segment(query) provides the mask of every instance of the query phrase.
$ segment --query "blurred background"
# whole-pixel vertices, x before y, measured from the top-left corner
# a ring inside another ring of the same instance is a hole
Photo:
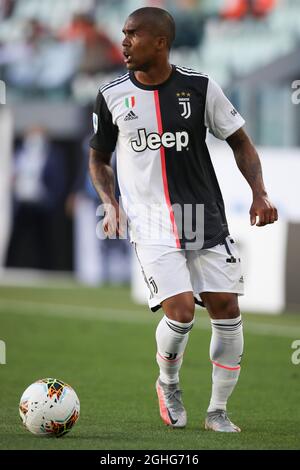
[[[251,203],[250,189],[236,167],[229,146],[209,136],[208,143],[225,201],[231,234],[238,240],[244,266],[246,294],[241,303],[246,311],[267,313],[300,312],[299,266],[300,212],[299,202],[300,144],[300,0],[176,0],[146,1],[126,0],[0,0],[0,278],[0,285],[31,286],[68,283],[92,287],[129,286],[134,301],[144,303],[146,289],[127,240],[100,240],[96,235],[98,198],[93,189],[87,172],[88,142],[92,132],[91,111],[100,85],[124,72],[121,50],[122,26],[129,13],[142,6],[157,6],[168,9],[175,18],[177,34],[171,58],[172,63],[191,67],[208,74],[217,81],[246,120],[246,129],[257,147],[262,161],[265,181],[270,197],[279,209],[280,223],[264,228],[250,227],[248,211]]]

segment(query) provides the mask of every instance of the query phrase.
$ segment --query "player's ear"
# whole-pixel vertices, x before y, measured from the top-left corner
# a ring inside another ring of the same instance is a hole
[[[168,49],[167,38],[163,36],[159,36],[156,38],[156,42],[158,50],[161,50]]]

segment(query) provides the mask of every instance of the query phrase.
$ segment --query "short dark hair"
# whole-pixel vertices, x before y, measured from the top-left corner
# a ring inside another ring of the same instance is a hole
[[[143,7],[132,12],[128,17],[139,17],[145,19],[147,22],[147,24],[150,24],[152,29],[159,35],[166,37],[167,41],[168,48],[171,49],[172,44],[175,38],[175,22],[171,14],[167,11],[163,9],[155,7]]]

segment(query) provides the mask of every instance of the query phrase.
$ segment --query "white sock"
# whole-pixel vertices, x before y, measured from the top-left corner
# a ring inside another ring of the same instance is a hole
[[[217,409],[226,410],[227,401],[233,390],[238,380],[240,372],[240,363],[243,352],[243,333],[241,316],[233,319],[219,320],[211,320],[212,330],[212,334],[210,346],[210,358],[213,364],[212,381],[212,393],[210,403],[207,411],[213,411]]]
[[[164,316],[158,325],[156,331],[157,353],[156,357],[157,363],[160,369],[160,379],[163,383],[170,384],[174,384],[179,382],[179,371],[182,364],[184,351],[188,340],[189,332],[193,326],[194,320],[188,323],[183,323],[171,320],[166,316]]]

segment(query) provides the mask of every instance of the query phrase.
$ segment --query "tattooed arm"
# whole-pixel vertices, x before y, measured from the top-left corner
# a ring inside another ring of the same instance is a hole
[[[115,196],[115,178],[113,170],[110,165],[111,153],[100,152],[90,147],[89,166],[89,170],[93,184],[103,203],[104,204],[105,214],[103,221],[103,229],[107,236],[112,237],[117,234],[120,234],[120,208]]]
[[[264,185],[260,160],[258,155],[253,145],[244,130],[241,128],[228,138],[227,141],[233,151],[236,162],[239,169],[251,187],[253,195],[253,201],[249,212],[251,225],[263,226],[275,222],[278,218],[277,210],[276,208],[269,199]],[[258,221],[256,224],[256,217],[258,217]]]
[[[110,165],[111,155],[110,153],[99,152],[92,148],[90,148],[89,169],[91,177],[93,184],[103,203],[107,203],[112,204],[116,202],[115,197],[115,179],[113,170]]]

